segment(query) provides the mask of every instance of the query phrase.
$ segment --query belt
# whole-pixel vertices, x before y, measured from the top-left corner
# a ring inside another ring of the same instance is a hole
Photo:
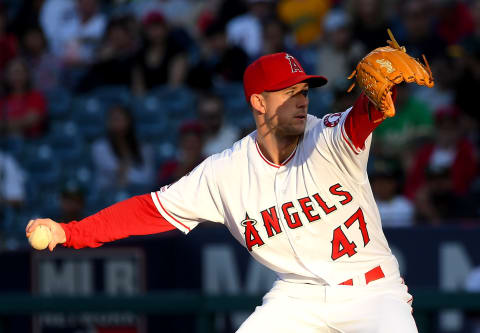
[[[376,267],[365,273],[365,278],[366,284],[368,284],[373,281],[378,280],[385,277],[385,275],[383,271],[380,266],[376,266]],[[353,286],[353,279],[349,279],[341,283],[338,284],[340,285],[348,285]]]

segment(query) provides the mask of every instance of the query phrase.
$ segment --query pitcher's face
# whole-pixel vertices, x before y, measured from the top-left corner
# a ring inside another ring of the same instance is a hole
[[[266,110],[265,117],[265,123],[273,133],[283,136],[295,136],[302,135],[304,132],[306,124],[308,108],[308,83],[299,83],[289,87],[278,91],[261,93],[265,99]]]

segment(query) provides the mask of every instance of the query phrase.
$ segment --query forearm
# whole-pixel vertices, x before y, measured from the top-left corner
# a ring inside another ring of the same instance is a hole
[[[159,233],[174,229],[176,228],[166,221],[158,212],[152,201],[150,194],[145,194],[140,196],[136,196],[108,207],[91,216],[79,221],[73,221],[69,223],[60,223],[66,234],[66,241],[63,245],[67,247],[77,248],[90,247],[96,247],[100,246],[104,243],[124,238],[133,235],[145,235]]]
[[[384,119],[383,113],[375,108],[366,95],[363,92],[357,99],[352,109],[347,116],[344,126],[346,133],[353,143],[358,148],[363,149],[365,141],[378,125],[380,125]],[[392,99],[395,100],[396,94],[395,88],[392,89]]]

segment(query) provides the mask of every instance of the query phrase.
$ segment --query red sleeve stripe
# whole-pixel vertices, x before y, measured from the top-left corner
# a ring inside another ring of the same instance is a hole
[[[169,213],[162,205],[157,192],[151,192],[152,199],[156,207],[160,214],[164,217],[173,225],[181,231],[185,233],[186,234],[192,230],[187,226],[181,222]]]
[[[352,151],[357,155],[361,152],[361,150],[356,148],[352,141],[349,137],[345,132],[345,130],[344,126],[345,122],[343,122],[341,126],[341,133],[343,138]],[[349,112],[352,110],[350,109],[348,112]]]

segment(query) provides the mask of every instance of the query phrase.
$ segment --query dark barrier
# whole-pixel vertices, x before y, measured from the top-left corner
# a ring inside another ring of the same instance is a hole
[[[229,313],[241,310],[252,311],[256,305],[261,303],[261,295],[211,296],[185,291],[155,291],[143,296],[123,297],[93,296],[89,297],[44,297],[13,293],[0,295],[0,319],[10,315],[49,313],[112,312],[131,312],[139,314],[194,314],[196,318],[196,333],[208,333],[215,332],[213,319],[215,314],[222,313]],[[443,309],[455,309],[467,311],[480,312],[480,293],[451,293],[422,290],[415,290],[416,300],[414,313],[420,333],[432,333],[432,320],[436,312]],[[3,322],[0,320],[0,333],[5,333]]]

